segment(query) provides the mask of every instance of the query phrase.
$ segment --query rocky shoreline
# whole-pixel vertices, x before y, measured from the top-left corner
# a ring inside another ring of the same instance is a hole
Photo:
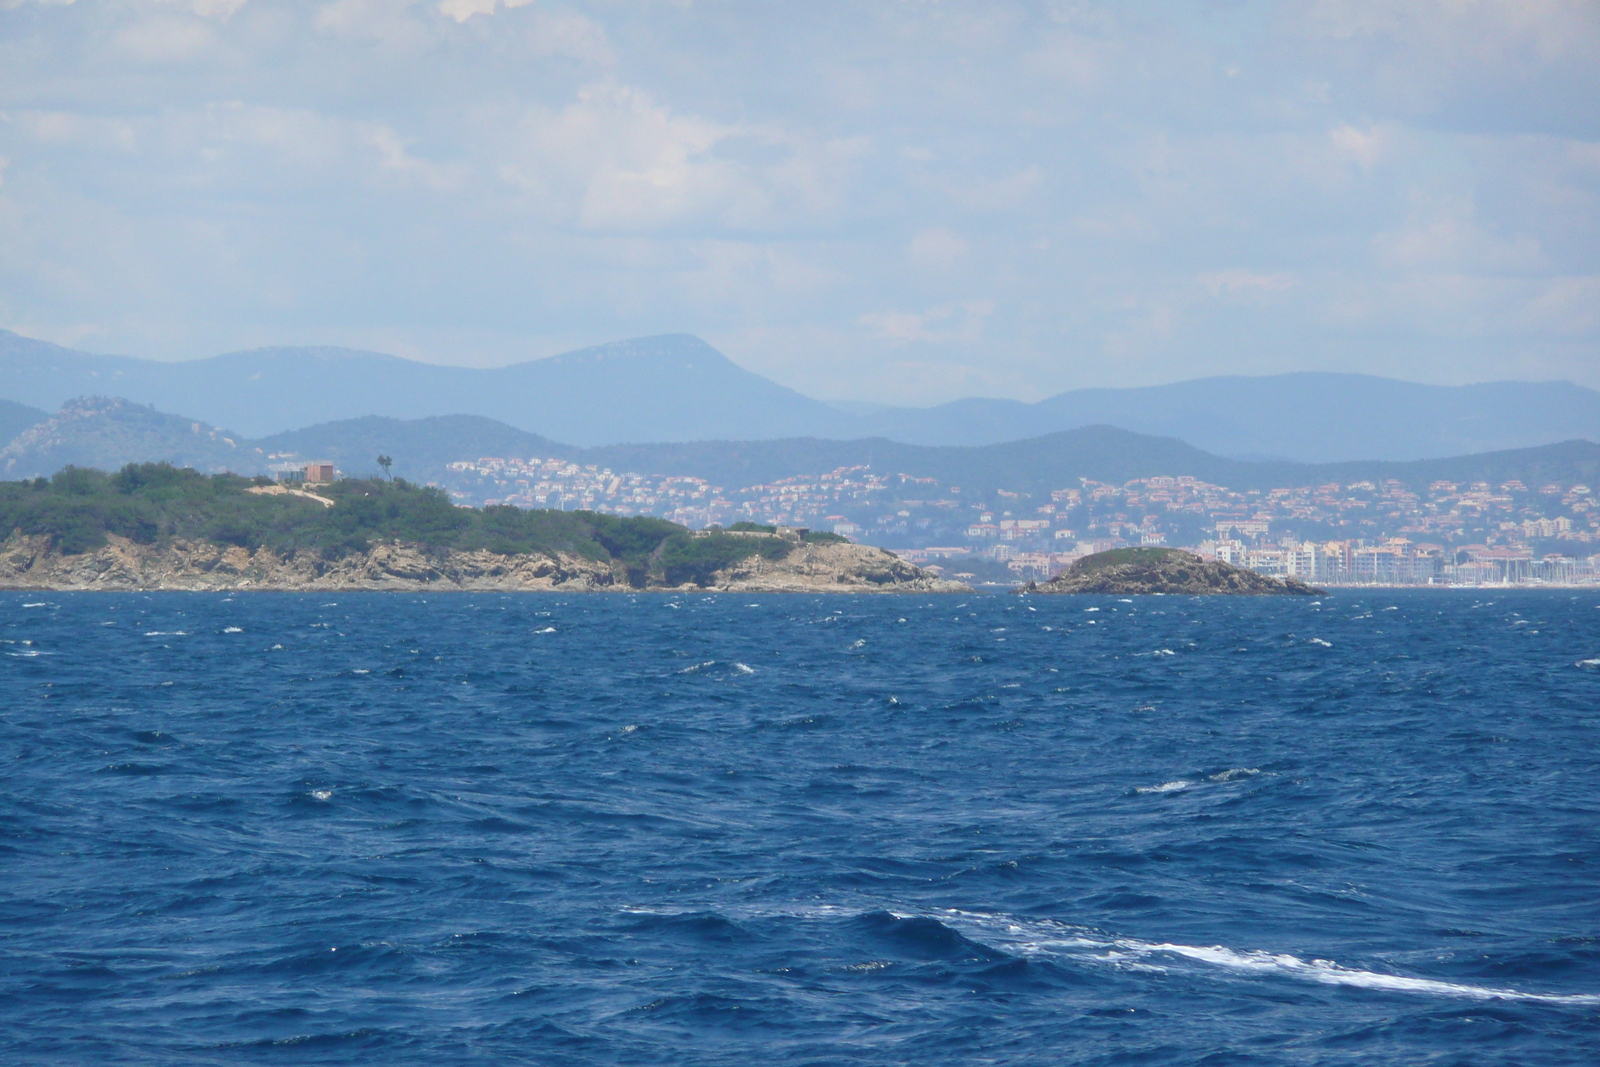
[[[99,550],[67,556],[54,549],[50,538],[15,534],[0,545],[0,589],[52,591],[363,591],[667,591],[912,593],[971,592],[965,584],[941,579],[876,547],[840,543],[799,545],[779,561],[750,556],[715,573],[707,585],[633,587],[617,567],[569,553],[510,555],[485,551],[437,550],[414,544],[380,543],[363,552],[331,560],[307,552],[279,555],[271,551],[180,539],[149,545],[114,536]]]
[[[1272,577],[1179,550],[1159,548],[1130,548],[1087,556],[1073,564],[1071,568],[1045,583],[1028,582],[1018,593],[1131,595],[1135,594],[1210,595],[1326,595],[1324,591],[1291,578]]]

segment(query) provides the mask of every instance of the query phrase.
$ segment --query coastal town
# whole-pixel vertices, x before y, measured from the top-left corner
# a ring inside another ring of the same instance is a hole
[[[969,581],[997,583],[1049,579],[1086,554],[1134,545],[1179,547],[1262,573],[1327,585],[1556,585],[1600,583],[1600,495],[1587,484],[1542,484],[1434,481],[1426,485],[1365,481],[1238,491],[1185,476],[1148,477],[1114,485],[1085,480],[1035,496],[998,490],[982,493],[915,474],[851,467],[746,486],[717,486],[699,477],[616,471],[557,459],[484,457],[450,463],[444,487],[458,503],[656,516],[699,529],[744,521],[821,529],[884,548],[937,573]]]

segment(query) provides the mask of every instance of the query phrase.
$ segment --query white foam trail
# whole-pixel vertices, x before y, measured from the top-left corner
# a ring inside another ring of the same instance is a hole
[[[1600,1005],[1600,994],[1544,994],[1362,970],[1319,959],[1306,960],[1287,954],[1232,949],[1225,946],[1196,946],[1122,938],[1105,938],[1055,923],[1027,921],[951,910],[934,915],[966,935],[1022,955],[1058,955],[1080,960],[1134,966],[1159,964],[1163,957],[1176,957],[1239,973],[1273,975],[1318,983],[1409,994],[1456,997],[1483,1000],[1508,1000],[1573,1005]]]
[[[1361,970],[1318,958],[1307,960],[1288,954],[1234,949],[1223,946],[1199,946],[1110,937],[1097,932],[1047,920],[1026,920],[1002,914],[978,913],[955,909],[935,909],[928,913],[891,908],[882,908],[898,918],[933,918],[957,930],[962,935],[1018,956],[1064,958],[1087,963],[1100,963],[1131,970],[1167,970],[1163,963],[1187,960],[1234,973],[1281,977],[1302,981],[1412,995],[1589,1006],[1600,1005],[1600,994],[1547,994]],[[727,909],[733,913],[763,917],[784,916],[833,919],[854,917],[872,906],[805,905],[782,909]]]
[[[1510,999],[1573,1004],[1600,1004],[1600,995],[1566,995],[1540,994],[1346,968],[1330,961],[1314,959],[1307,961],[1291,955],[1260,952],[1240,952],[1221,946],[1200,947],[1165,943],[1151,944],[1127,943],[1138,952],[1149,954],[1169,953],[1213,965],[1240,971],[1281,974],[1321,983],[1400,992],[1487,999]]]

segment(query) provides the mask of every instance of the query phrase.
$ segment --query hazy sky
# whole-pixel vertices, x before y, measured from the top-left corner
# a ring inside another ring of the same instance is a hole
[[[1210,374],[1346,368],[1433,382],[1565,377],[1600,387],[1600,4],[1593,0],[1064,3],[944,0],[577,3],[548,0],[0,0],[0,327],[90,349],[174,359],[271,344],[346,343],[441,362],[494,365],[648,332],[697,332],[742,364],[816,396],[921,403],[977,394],[1033,399],[1075,386],[1154,383]]]

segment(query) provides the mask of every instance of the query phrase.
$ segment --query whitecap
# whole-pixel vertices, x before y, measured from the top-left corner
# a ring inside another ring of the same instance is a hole
[[[1331,648],[1333,644],[1323,639],[1315,637],[1309,639],[1307,643],[1321,646]]]
[[[22,608],[39,608],[48,606],[47,602],[33,602],[31,603],[26,603],[22,604]]]
[[[1138,794],[1160,794],[1181,791],[1187,789],[1195,783],[1183,780],[1176,780],[1153,786],[1136,787],[1134,792]]]
[[[365,675],[371,673],[369,669],[354,669],[350,672],[353,674],[360,675]]]
[[[1600,670],[1600,657],[1577,661],[1575,664],[1576,667],[1589,670]]]
[[[324,789],[324,790],[312,790],[309,795],[315,800],[321,802],[325,802],[331,799],[332,791]]]
[[[532,631],[537,634],[544,634],[557,632],[556,628],[552,626]]]
[[[1331,961],[1318,959],[1305,960],[1292,955],[1257,951],[1240,951],[1221,946],[1192,946],[1179,944],[1126,941],[1116,945],[1138,956],[1169,954],[1236,971],[1274,974],[1321,983],[1395,992],[1428,994],[1485,1000],[1502,999],[1570,1004],[1600,1004],[1600,995],[1586,994],[1565,995],[1529,993],[1470,984],[1389,974],[1345,967]]]
[[[1051,921],[942,909],[931,915],[969,937],[1022,956],[1060,956],[1084,962],[1098,962],[1129,970],[1165,970],[1163,962],[1191,961],[1231,973],[1270,976],[1329,985],[1355,987],[1391,993],[1486,1000],[1506,1000],[1566,1005],[1600,1005],[1600,994],[1565,994],[1539,993],[1378,972],[1345,966],[1333,961],[1258,950],[1241,950],[1219,945],[1200,946],[1109,937],[1104,934]]]
[[[1209,776],[1212,781],[1223,782],[1231,781],[1239,778],[1252,777],[1262,773],[1256,768],[1233,768]]]
[[[849,646],[852,649],[858,649],[864,647],[866,643],[865,639],[859,639]]]
[[[716,661],[707,661],[684,668],[676,672],[678,674],[686,674],[697,673],[709,667],[714,666]]]
[[[234,626],[224,627],[222,633],[241,633],[243,632],[242,628]]]
[[[1088,613],[1091,612],[1097,612],[1101,609],[1097,607],[1089,607],[1084,609],[1084,612]]]
[[[731,666],[737,673],[749,675],[756,673],[755,669],[741,662],[734,661]]]

